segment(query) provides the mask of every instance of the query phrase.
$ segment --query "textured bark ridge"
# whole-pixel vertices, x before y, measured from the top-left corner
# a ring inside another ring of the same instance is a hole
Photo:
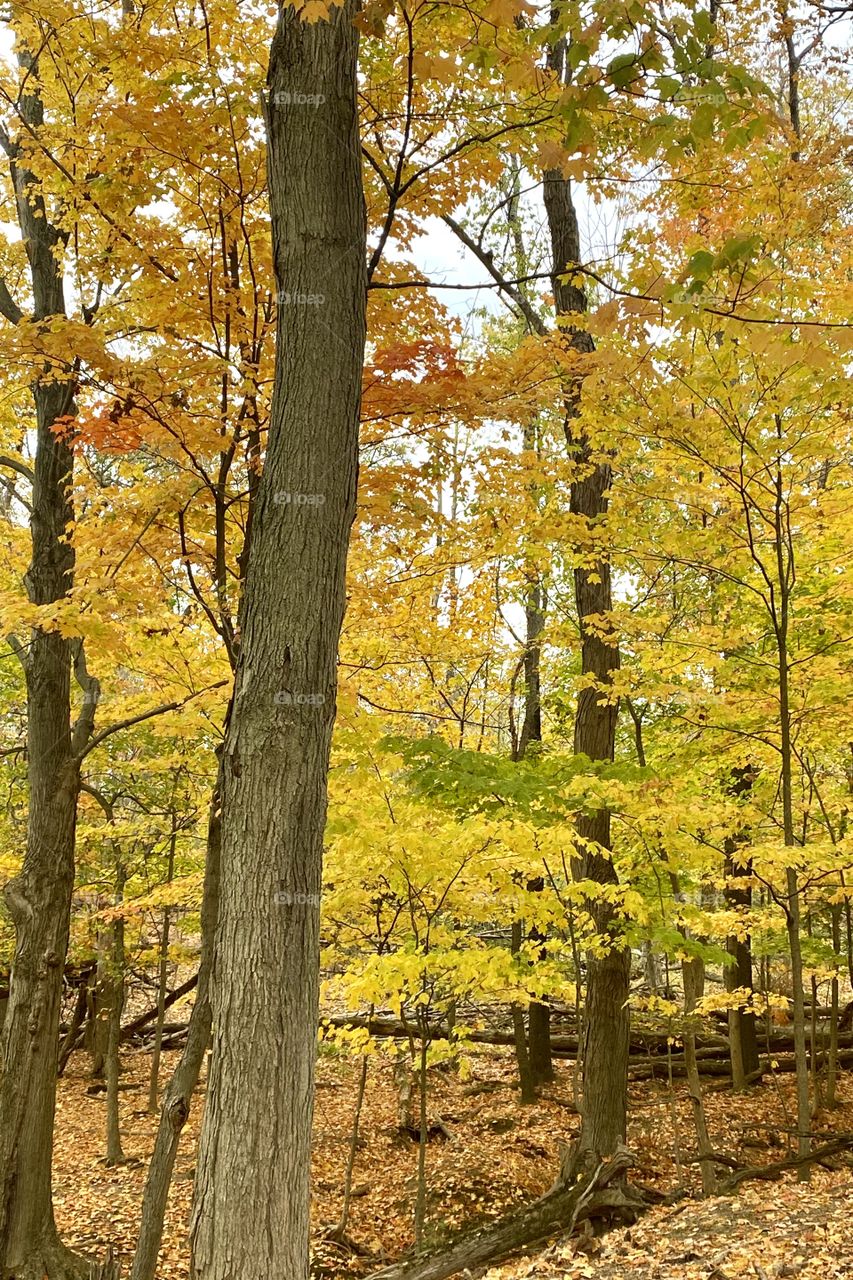
[[[291,5],[281,9],[268,74],[269,185],[279,324],[269,440],[254,522],[242,604],[234,705],[223,754],[221,890],[211,994],[213,1024],[212,1053],[192,1220],[192,1275],[198,1280],[307,1280],[310,1141],[318,1012],[319,902],[329,748],[335,712],[336,655],[345,602],[345,562],[356,497],[359,401],[365,337],[366,242],[356,101],[357,34],[352,0],[315,23],[303,23]]]

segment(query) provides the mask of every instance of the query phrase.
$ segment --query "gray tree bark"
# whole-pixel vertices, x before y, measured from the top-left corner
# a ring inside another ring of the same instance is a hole
[[[329,751],[335,711],[336,655],[345,602],[345,564],[356,496],[359,404],[366,320],[366,243],[356,99],[357,34],[352,0],[320,22],[303,24],[293,6],[281,9],[271,52],[268,108],[270,205],[279,320],[270,431],[247,564],[233,710],[223,754],[221,895],[212,980],[213,1046],[191,1224],[192,1274],[197,1280],[308,1280],[310,1146],[318,1011],[319,904]]]
[[[27,765],[29,798],[27,844],[21,873],[5,887],[5,896],[16,934],[8,1007],[2,1033],[2,1083],[0,1087],[0,1271],[19,1280],[51,1280],[79,1273],[79,1260],[60,1243],[53,1216],[51,1174],[63,968],[68,944],[74,865],[79,766],[75,740],[86,739],[94,704],[85,710],[72,739],[70,690],[73,642],[54,630],[35,628],[26,647],[11,639],[24,667],[27,692]],[[44,606],[62,600],[73,584],[74,552],[66,533],[74,517],[70,490],[74,454],[67,434],[54,431],[56,421],[74,413],[74,369],[69,362],[65,376],[35,381],[32,390],[36,422],[31,524],[31,561],[24,581],[30,602]],[[51,221],[37,178],[27,167],[16,142],[4,133],[0,139],[8,160],[22,238],[27,256],[34,320],[65,315],[61,259],[63,237]],[[36,59],[24,51],[18,56],[28,84],[19,101],[19,111],[28,131],[37,135],[44,125]],[[2,310],[8,321],[23,318],[5,293]]]

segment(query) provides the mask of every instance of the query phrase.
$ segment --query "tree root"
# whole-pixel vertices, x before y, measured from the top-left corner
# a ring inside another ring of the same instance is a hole
[[[540,1242],[552,1234],[570,1232],[582,1221],[595,1218],[623,1224],[635,1221],[650,1205],[651,1200],[625,1182],[625,1174],[634,1162],[627,1148],[621,1147],[610,1159],[598,1161],[594,1168],[583,1171],[570,1183],[561,1179],[543,1196],[493,1224],[460,1238],[439,1250],[401,1261],[372,1274],[368,1280],[446,1280],[457,1273],[497,1262],[517,1251]]]
[[[582,1224],[597,1220],[611,1226],[630,1224],[656,1203],[674,1203],[689,1194],[682,1190],[669,1196],[625,1182],[625,1174],[634,1162],[630,1152],[622,1146],[609,1161],[600,1161],[592,1170],[577,1152],[566,1153],[565,1172],[546,1194],[495,1223],[459,1238],[440,1249],[402,1260],[371,1274],[367,1280],[447,1280],[456,1274],[500,1262],[512,1254],[542,1243],[550,1234],[568,1234]],[[718,1195],[736,1194],[741,1183],[750,1179],[776,1179],[788,1170],[823,1161],[840,1152],[853,1148],[853,1134],[842,1134],[804,1156],[795,1156],[766,1165],[737,1169],[718,1187]],[[718,1163],[734,1163],[727,1158],[716,1159]]]
[[[761,1166],[752,1166],[739,1169],[721,1183],[717,1192],[724,1195],[736,1192],[742,1182],[749,1180],[776,1180],[786,1171],[814,1163],[820,1163],[839,1152],[853,1148],[853,1134],[844,1134],[816,1148],[806,1155],[792,1157]]]
[[[0,1271],[4,1280],[118,1280],[118,1274],[105,1273],[103,1277],[94,1267],[92,1260],[74,1251],[61,1241],[52,1228],[23,1260]]]

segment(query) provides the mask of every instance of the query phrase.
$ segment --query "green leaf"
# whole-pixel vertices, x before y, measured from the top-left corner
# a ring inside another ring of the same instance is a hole
[[[758,236],[754,234],[739,234],[726,241],[716,258],[716,266],[730,266],[740,262],[749,261],[754,258],[760,242]]]
[[[655,82],[655,88],[659,95],[662,101],[668,101],[674,98],[681,88],[681,82],[677,77],[666,75],[657,78]]]
[[[715,265],[715,258],[713,254],[706,250],[700,250],[693,254],[689,260],[688,268],[693,278],[707,280],[713,272]]]
[[[607,73],[612,83],[619,88],[623,88],[634,82],[642,73],[642,69],[638,64],[635,54],[621,54],[616,57],[608,64]]]
[[[691,133],[695,139],[709,138],[713,133],[717,118],[717,110],[715,104],[708,102],[703,102],[694,112],[691,121]]]

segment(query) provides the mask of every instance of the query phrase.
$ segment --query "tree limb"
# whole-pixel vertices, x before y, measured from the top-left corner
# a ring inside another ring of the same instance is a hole
[[[4,278],[0,277],[0,315],[4,316],[8,321],[14,325],[19,324],[23,317],[24,313],[17,304],[11,294]]]
[[[93,736],[85,746],[76,753],[76,759],[80,761],[110,736],[125,729],[171,711],[180,709],[196,698],[207,692],[227,686],[228,681],[222,680],[188,695],[183,699],[173,701],[159,705],[149,710],[127,718],[105,728]]]

